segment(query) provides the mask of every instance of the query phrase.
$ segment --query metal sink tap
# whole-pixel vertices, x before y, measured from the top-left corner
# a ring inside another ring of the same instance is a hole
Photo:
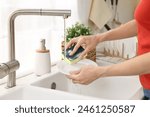
[[[8,37],[9,35],[9,62],[1,64],[0,65],[0,78],[2,78],[6,76],[7,74],[8,76],[7,87],[10,88],[15,86],[16,84],[16,70],[19,69],[19,63],[15,58],[15,20],[18,16],[25,15],[32,15],[49,16],[61,16],[65,19],[69,17],[70,15],[71,17],[71,10],[57,10],[41,9],[20,9],[22,10],[18,10],[12,13],[9,20],[9,29],[8,33],[9,31]]]

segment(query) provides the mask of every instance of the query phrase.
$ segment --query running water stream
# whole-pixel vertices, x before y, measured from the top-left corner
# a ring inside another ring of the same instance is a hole
[[[66,17],[64,15],[64,59],[66,56],[66,50],[65,52],[66,48]]]

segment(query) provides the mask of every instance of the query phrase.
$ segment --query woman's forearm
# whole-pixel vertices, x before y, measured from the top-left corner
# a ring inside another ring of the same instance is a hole
[[[109,76],[122,76],[133,75],[137,75],[146,74],[150,73],[150,52],[145,54],[144,54],[131,59],[121,63],[112,65],[113,66],[106,66],[102,76],[106,77]],[[102,68],[99,68],[99,70],[102,70]]]
[[[100,42],[112,40],[115,40],[127,38],[132,37],[137,35],[137,25],[135,20],[133,20],[129,22],[125,24],[124,24],[119,27],[106,32],[105,33],[96,35],[96,37],[99,43]]]

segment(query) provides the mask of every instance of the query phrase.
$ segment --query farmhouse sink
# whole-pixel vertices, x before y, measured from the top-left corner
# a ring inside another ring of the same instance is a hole
[[[122,100],[136,99],[140,99],[143,97],[142,88],[139,82],[138,77],[139,76],[121,76],[115,77],[101,78],[88,85],[73,84],[71,80],[67,78],[56,69],[52,71],[52,73],[44,75],[40,77],[35,76],[34,74],[25,78],[22,78],[17,81],[18,85],[14,88],[6,89],[1,90],[0,99],[11,100],[49,100],[54,99],[59,100],[64,99],[62,100],[75,99],[75,100],[82,99],[96,99],[117,100],[124,99]]]
[[[67,93],[59,91],[57,91],[41,88],[30,86],[26,86],[28,87],[21,87],[17,88],[19,87],[14,88],[7,92],[8,93],[2,96],[0,96],[0,100],[74,100],[74,99],[76,100],[81,99],[79,100],[86,99],[95,99],[90,97],[84,96],[82,96],[74,94]]]
[[[115,77],[101,78],[95,81],[89,85],[85,85],[73,84],[72,81],[67,78],[66,77],[66,76],[58,72],[54,73],[56,74],[50,75],[50,76],[35,82],[31,84],[33,86],[51,89],[55,90],[59,90],[65,92],[73,93],[82,95],[87,96],[89,96],[102,99],[117,99],[115,100],[122,99],[126,99],[124,100],[133,99],[141,99],[143,95],[142,93],[142,89],[138,79],[138,76],[121,76]]]

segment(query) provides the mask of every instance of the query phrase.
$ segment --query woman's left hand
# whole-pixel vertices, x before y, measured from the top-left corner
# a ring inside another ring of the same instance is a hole
[[[70,75],[67,75],[68,78],[72,80],[73,83],[77,83],[86,85],[89,84],[95,80],[102,76],[102,71],[99,71],[99,67],[95,66],[85,66],[80,69],[81,70],[71,72]]]

